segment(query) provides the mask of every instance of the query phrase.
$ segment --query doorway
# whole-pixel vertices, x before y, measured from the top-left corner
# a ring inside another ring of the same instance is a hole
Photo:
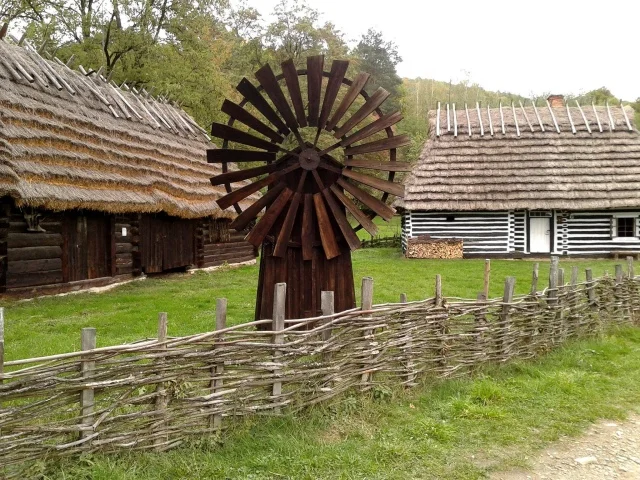
[[[551,253],[551,217],[543,216],[535,216],[529,218],[529,243],[530,241],[529,249],[530,253]]]

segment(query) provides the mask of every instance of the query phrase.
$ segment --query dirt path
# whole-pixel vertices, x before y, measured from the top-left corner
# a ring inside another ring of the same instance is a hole
[[[633,415],[624,422],[602,421],[590,427],[588,431],[580,437],[563,439],[540,454],[532,463],[532,468],[529,472],[523,470],[497,473],[489,477],[493,480],[565,480],[640,479],[640,415]]]

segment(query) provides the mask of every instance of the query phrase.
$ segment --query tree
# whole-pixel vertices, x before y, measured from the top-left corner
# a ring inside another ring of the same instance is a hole
[[[383,39],[382,33],[370,28],[362,37],[352,53],[355,57],[359,59],[359,65],[361,70],[371,74],[371,79],[368,85],[368,89],[372,91],[378,87],[382,87],[392,94],[392,99],[384,103],[387,110],[399,108],[399,101],[398,97],[402,83],[401,79],[396,72],[396,65],[402,61],[395,43]]]

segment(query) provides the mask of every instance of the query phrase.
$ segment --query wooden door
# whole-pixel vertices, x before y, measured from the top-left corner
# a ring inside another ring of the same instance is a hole
[[[153,216],[142,216],[140,224],[141,250],[141,259],[143,271],[147,273],[157,273],[174,269],[187,267],[195,264],[195,227],[193,221],[161,215]]]
[[[91,279],[111,276],[111,253],[112,223],[109,217],[100,215],[85,216],[87,239],[86,238],[87,278]]]
[[[109,216],[98,214],[81,214],[71,213],[66,216],[64,224],[64,234],[63,277],[65,282],[84,280],[111,276],[111,269],[113,258],[111,245],[112,233],[112,223]]]
[[[69,282],[83,280],[87,279],[88,270],[87,265],[87,225],[86,216],[74,214],[70,214],[65,218],[64,227],[64,247],[63,276],[65,282]]]
[[[549,253],[551,250],[551,218],[547,217],[532,217],[529,219],[530,233],[530,253]]]

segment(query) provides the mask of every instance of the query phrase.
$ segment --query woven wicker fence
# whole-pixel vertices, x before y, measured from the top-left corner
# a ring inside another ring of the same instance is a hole
[[[167,337],[167,314],[159,314],[159,338],[126,345],[95,348],[95,329],[82,330],[82,351],[45,357],[5,362],[0,385],[0,477],[26,478],[41,461],[80,453],[173,448],[190,436],[215,432],[240,416],[294,411],[329,399],[349,390],[362,390],[395,385],[413,386],[424,377],[458,377],[483,364],[531,358],[550,350],[570,338],[594,334],[611,325],[632,324],[640,321],[640,277],[634,277],[632,260],[626,273],[618,266],[614,277],[592,278],[588,269],[586,281],[578,281],[578,270],[574,268],[567,284],[556,260],[552,264],[548,287],[538,292],[537,267],[534,271],[530,295],[513,296],[515,280],[511,277],[506,279],[503,299],[469,300],[442,297],[440,276],[436,276],[436,296],[422,301],[372,305],[373,281],[365,277],[362,286],[362,307],[333,315],[333,292],[322,292],[323,317],[293,321],[284,319],[285,284],[276,285],[274,318],[226,328],[226,300],[218,299],[215,331],[178,338]],[[257,325],[271,325],[270,331],[256,330]]]

